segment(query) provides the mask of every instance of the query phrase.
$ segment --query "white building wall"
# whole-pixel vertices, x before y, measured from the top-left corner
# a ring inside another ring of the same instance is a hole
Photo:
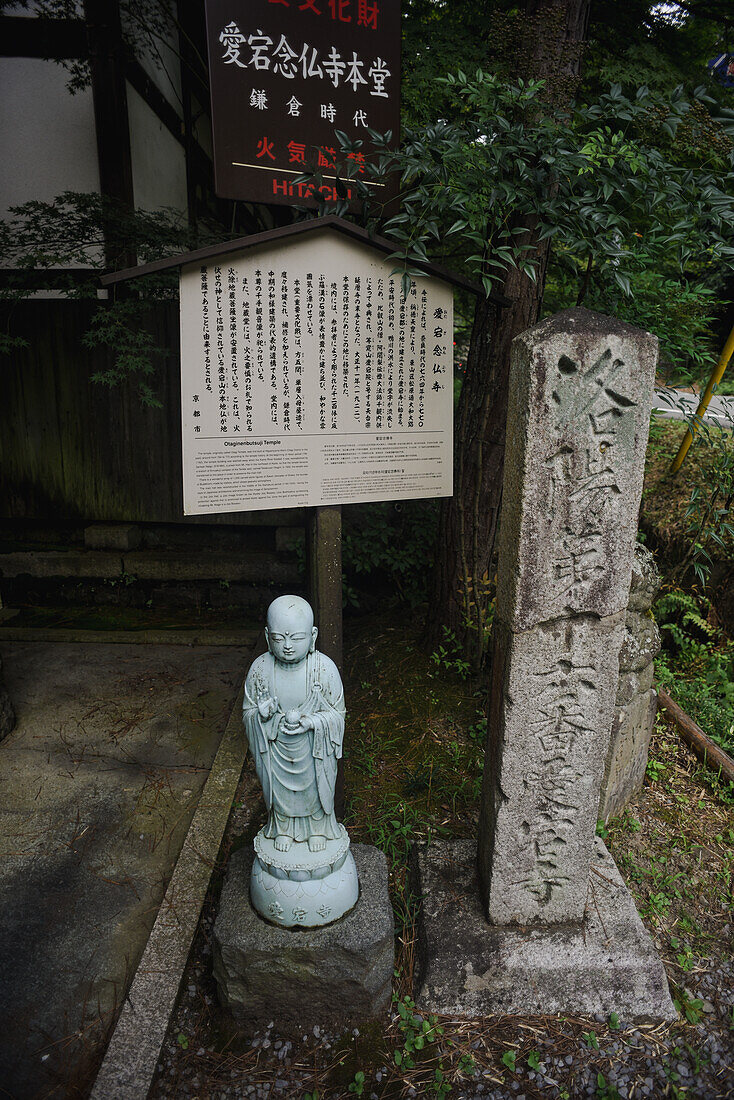
[[[176,28],[172,26],[165,40],[157,35],[150,34],[149,41],[153,51],[147,50],[139,52],[140,65],[180,116],[183,115],[180,64]],[[140,37],[136,32],[136,20],[132,19],[127,11],[121,10],[121,21],[124,32],[136,40]]]
[[[136,208],[150,210],[171,206],[185,216],[187,209],[186,168],[184,147],[161,122],[128,82],[127,87],[134,197]]]
[[[71,96],[66,87],[68,74],[58,63],[41,59],[0,57],[0,217],[6,217],[8,207],[33,200],[50,201],[63,191],[100,192],[92,92],[88,89]]]

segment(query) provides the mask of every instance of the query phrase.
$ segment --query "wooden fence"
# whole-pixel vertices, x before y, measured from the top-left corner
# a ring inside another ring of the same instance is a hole
[[[67,521],[196,522],[196,518],[183,516],[182,503],[178,304],[160,304],[150,328],[156,340],[171,352],[152,383],[163,407],[151,408],[141,404],[134,382],[111,388],[91,381],[91,375],[110,364],[106,352],[86,349],[81,341],[96,307],[95,301],[25,300],[13,308],[10,332],[27,338],[29,347],[0,359],[0,517]],[[204,523],[288,522],[282,513],[241,513],[199,518]]]

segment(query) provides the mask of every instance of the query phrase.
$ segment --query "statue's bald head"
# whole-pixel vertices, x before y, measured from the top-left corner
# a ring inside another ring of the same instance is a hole
[[[284,629],[290,632],[296,629],[305,630],[310,632],[314,625],[314,616],[310,604],[303,598],[292,595],[285,595],[275,599],[269,606],[267,614],[267,625],[269,630]]]
[[[296,664],[303,660],[309,652],[313,652],[317,635],[312,608],[307,601],[297,596],[287,595],[279,597],[271,603],[267,615],[266,636],[270,652],[280,662],[286,664]]]

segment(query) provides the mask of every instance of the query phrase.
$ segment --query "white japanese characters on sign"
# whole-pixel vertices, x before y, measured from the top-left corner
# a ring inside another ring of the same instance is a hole
[[[371,132],[399,134],[400,44],[400,0],[382,0],[381,4],[352,0],[306,3],[295,0],[206,0],[216,190],[220,196],[278,203],[315,205],[316,189],[324,200],[353,199],[359,193],[350,180],[360,179],[385,201],[398,184],[367,170],[368,162],[377,163]],[[342,152],[337,130],[355,143],[349,152]],[[318,172],[319,182],[298,177]]]
[[[407,299],[402,298],[400,277],[391,275],[392,264],[367,247],[329,235],[329,239],[303,239],[234,254],[181,269],[182,418],[185,515],[452,495],[453,324],[451,288],[429,276],[414,279]]]

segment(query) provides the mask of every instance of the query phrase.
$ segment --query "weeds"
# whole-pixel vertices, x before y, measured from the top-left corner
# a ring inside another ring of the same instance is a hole
[[[690,946],[676,937],[671,937],[670,942],[671,946],[676,952],[675,957],[679,967],[684,971],[687,972],[693,969],[696,963],[696,959]]]
[[[406,861],[410,845],[415,838],[419,820],[415,808],[409,804],[386,795],[379,806],[377,814],[365,824],[371,842],[386,854],[390,862],[401,863]]]
[[[365,1083],[365,1073],[362,1071],[356,1071],[354,1079],[348,1086],[348,1092],[358,1096],[362,1096],[364,1091]]]
[[[603,1074],[599,1072],[596,1079],[596,1096],[602,1100],[620,1100],[620,1094],[615,1086],[611,1083],[607,1082]]]
[[[442,631],[443,638],[437,649],[429,656],[435,667],[435,676],[442,672],[454,675],[462,680],[466,680],[471,674],[471,667],[469,662],[464,659],[461,645],[454,632],[443,626]]]
[[[514,1073],[516,1072],[516,1050],[506,1050],[501,1057],[501,1061],[504,1066]]]
[[[658,600],[654,608],[655,616],[661,631],[663,649],[656,662],[657,681],[703,729],[706,733],[726,751],[734,753],[734,646],[712,622],[712,608],[707,598],[672,589]]]
[[[695,1025],[699,1023],[703,1016],[703,1000],[693,997],[684,989],[678,989],[677,994],[673,999],[677,1011],[686,1018],[689,1024]]]

